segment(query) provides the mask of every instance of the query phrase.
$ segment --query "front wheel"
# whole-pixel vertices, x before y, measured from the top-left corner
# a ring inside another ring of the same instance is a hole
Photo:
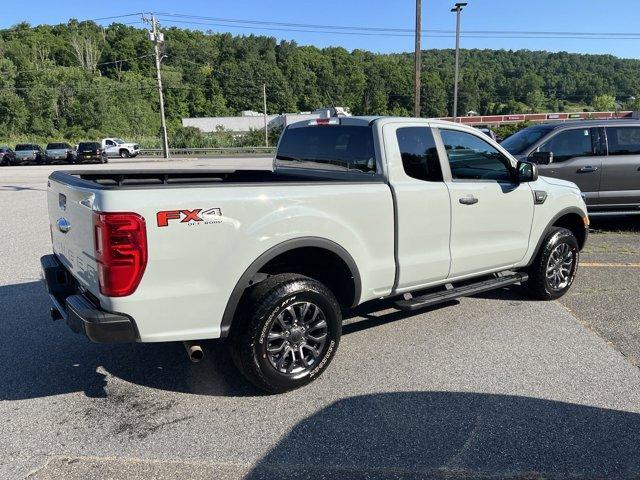
[[[121,149],[119,153],[121,158],[129,158],[131,156],[128,150],[124,149]]]
[[[258,284],[248,293],[231,330],[231,351],[234,362],[243,375],[257,387],[271,393],[280,393],[295,389],[310,383],[326,369],[334,356],[340,340],[342,319],[340,308],[334,294],[321,283],[311,278],[295,274],[278,274]]]
[[[529,278],[525,285],[532,297],[543,300],[551,300],[559,298],[568,291],[574,280],[577,270],[579,258],[579,248],[576,238],[570,230],[554,226],[545,236],[539,252],[528,270]]]

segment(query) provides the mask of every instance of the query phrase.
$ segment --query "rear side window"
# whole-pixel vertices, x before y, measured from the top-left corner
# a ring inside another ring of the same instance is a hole
[[[337,170],[359,171],[370,173],[376,173],[376,166],[372,128],[367,126],[331,125],[319,125],[306,127],[286,128],[277,150],[276,161],[277,166],[315,168]]]
[[[410,177],[426,181],[443,181],[442,172],[434,139],[430,128],[426,127],[405,127],[397,129],[396,134],[405,173]]]
[[[640,127],[606,127],[606,131],[608,143],[609,155],[640,155]]]
[[[592,156],[594,148],[593,149],[591,133],[589,128],[576,129],[561,131],[537,149],[540,152],[553,152],[553,163],[559,163],[575,157]]]

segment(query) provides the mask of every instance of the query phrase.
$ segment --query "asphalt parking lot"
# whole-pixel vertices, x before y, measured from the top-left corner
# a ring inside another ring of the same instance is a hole
[[[640,217],[595,222],[575,285],[560,302],[531,302],[516,288],[489,293],[415,315],[399,313],[380,304],[347,321],[338,354],[327,372],[307,388],[279,396],[265,396],[238,378],[221,342],[207,342],[204,362],[189,364],[181,344],[96,345],[48,318],[49,302],[40,278],[39,257],[51,250],[45,204],[46,178],[52,167],[0,168],[0,366],[0,478],[70,479],[105,478],[331,478],[637,478],[640,471]],[[161,167],[266,166],[269,159],[219,159],[164,163]],[[140,162],[126,162],[117,167],[140,168]],[[143,168],[161,166],[154,161]]]

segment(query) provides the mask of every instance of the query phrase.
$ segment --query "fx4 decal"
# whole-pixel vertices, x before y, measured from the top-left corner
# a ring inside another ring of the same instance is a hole
[[[190,225],[209,224],[222,222],[222,214],[220,208],[210,208],[205,210],[200,208],[192,210],[170,210],[157,212],[156,216],[158,227],[167,227],[172,220],[179,220],[179,223],[186,223]]]

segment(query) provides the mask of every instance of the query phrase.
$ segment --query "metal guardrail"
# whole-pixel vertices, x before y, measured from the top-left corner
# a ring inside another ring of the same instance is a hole
[[[169,148],[170,156],[180,157],[183,156],[198,156],[203,157],[210,156],[214,157],[219,156],[231,155],[236,156],[253,155],[258,154],[267,156],[275,154],[275,147],[222,147],[218,148]],[[140,156],[163,156],[163,149],[140,149]]]

